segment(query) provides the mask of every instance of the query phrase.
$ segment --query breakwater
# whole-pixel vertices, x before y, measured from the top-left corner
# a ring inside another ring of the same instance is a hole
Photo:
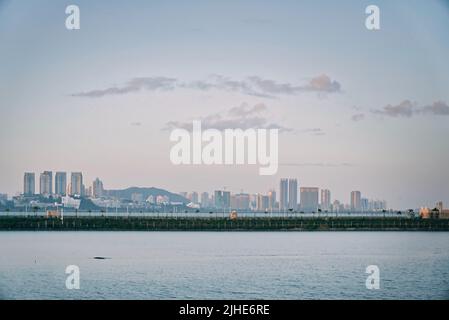
[[[426,219],[390,217],[383,218],[375,217],[320,217],[308,218],[292,217],[284,218],[278,217],[272,218],[248,217],[232,220],[228,218],[174,217],[67,217],[63,219],[58,218],[9,216],[0,218],[0,231],[449,231],[449,219]]]

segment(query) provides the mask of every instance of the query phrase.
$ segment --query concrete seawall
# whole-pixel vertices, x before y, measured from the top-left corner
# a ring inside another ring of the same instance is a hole
[[[433,219],[385,218],[354,217],[324,218],[240,218],[236,220],[231,220],[227,218],[201,218],[197,217],[185,218],[173,218],[167,217],[163,218],[147,217],[66,217],[63,221],[59,218],[31,217],[10,217],[0,217],[0,231],[449,231],[449,219]]]

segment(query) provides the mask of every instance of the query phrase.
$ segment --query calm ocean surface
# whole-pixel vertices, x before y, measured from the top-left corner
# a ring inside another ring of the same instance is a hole
[[[271,232],[264,233],[254,232],[230,233],[188,232],[0,232],[0,298],[5,299],[337,299],[449,299],[449,233],[391,232],[322,232],[303,233]],[[65,286],[66,277],[65,268],[69,265],[79,265],[81,286],[80,290],[68,290]],[[368,275],[364,271],[368,265],[377,265],[380,269],[380,290],[366,290],[365,282]],[[96,260],[97,255],[111,259]]]

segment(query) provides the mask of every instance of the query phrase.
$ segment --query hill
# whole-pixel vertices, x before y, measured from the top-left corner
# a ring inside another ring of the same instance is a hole
[[[130,188],[119,190],[104,190],[105,194],[111,197],[122,199],[131,200],[133,194],[142,194],[143,199],[147,199],[150,195],[155,196],[167,196],[170,200],[170,202],[180,202],[186,204],[190,201],[178,194],[173,193],[166,190],[152,187],[130,187]]]

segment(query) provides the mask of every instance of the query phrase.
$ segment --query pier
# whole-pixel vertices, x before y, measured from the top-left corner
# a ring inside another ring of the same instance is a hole
[[[449,219],[427,219],[396,217],[245,217],[234,219],[219,217],[126,217],[120,216],[66,217],[62,219],[58,217],[26,216],[1,216],[0,221],[0,231],[449,231]]]

